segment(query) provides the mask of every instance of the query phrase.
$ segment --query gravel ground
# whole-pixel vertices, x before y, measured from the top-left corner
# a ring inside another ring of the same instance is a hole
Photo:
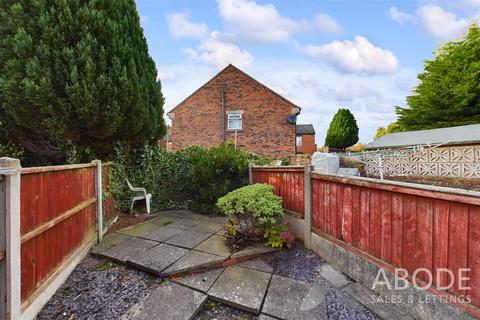
[[[216,301],[208,300],[207,302],[200,312],[194,319],[195,320],[249,320],[253,320],[257,319],[257,316],[251,313],[217,302]]]
[[[326,262],[312,251],[306,249],[302,246],[294,243],[292,250],[284,250],[268,255],[262,256],[261,259],[273,267],[273,273],[278,275],[308,283],[314,282],[319,276],[319,274],[316,268]]]
[[[367,309],[362,307],[359,308],[352,306],[345,301],[336,290],[332,288],[326,295],[327,313],[329,320],[372,320],[377,318]]]
[[[117,319],[131,307],[158,286],[160,282],[148,274],[132,269],[89,255],[76,268],[62,287],[56,293],[36,318],[40,320],[65,319],[71,320],[76,319],[100,319],[104,320]]]

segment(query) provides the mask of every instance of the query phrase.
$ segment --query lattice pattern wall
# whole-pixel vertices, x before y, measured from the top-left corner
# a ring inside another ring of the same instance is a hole
[[[430,176],[443,177],[466,178],[473,178],[480,179],[480,146],[463,146],[459,147],[448,147],[430,148],[411,150],[391,150],[366,153],[364,157],[366,172],[368,175],[379,176],[379,162],[378,155],[381,154],[383,160],[384,174],[387,176]]]

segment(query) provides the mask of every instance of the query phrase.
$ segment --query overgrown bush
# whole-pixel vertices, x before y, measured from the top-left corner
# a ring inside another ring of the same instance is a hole
[[[217,204],[218,208],[226,215],[230,218],[226,227],[227,231],[227,242],[232,248],[237,250],[247,246],[251,243],[265,239],[268,245],[274,247],[280,247],[288,241],[292,241],[290,237],[281,234],[289,231],[284,220],[284,216],[281,197],[274,195],[272,186],[267,184],[254,184],[237,189],[218,199]]]
[[[140,149],[127,154],[122,150],[117,150],[117,155],[112,175],[111,176],[110,190],[113,194],[115,199],[117,209],[121,211],[128,211],[133,194],[129,189],[126,183],[127,177],[133,186],[144,187],[152,194],[152,204],[154,209],[172,209],[187,208],[189,205],[189,188],[191,173],[191,166],[185,154],[180,152],[170,152],[155,146],[147,145]]]
[[[183,151],[187,158],[192,168],[191,175],[190,193],[192,201],[192,209],[205,213],[218,211],[215,205],[217,199],[231,191],[248,184],[248,164],[252,158],[251,154],[235,148],[232,144],[226,143],[211,148],[193,147]]]
[[[22,159],[24,155],[24,149],[21,147],[14,144],[10,142],[8,142],[4,144],[0,143],[0,157],[8,157],[13,158]]]

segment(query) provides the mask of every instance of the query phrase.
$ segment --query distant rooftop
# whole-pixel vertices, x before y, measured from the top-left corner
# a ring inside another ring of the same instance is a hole
[[[296,126],[296,134],[315,134],[315,132],[314,128],[312,124],[299,124],[297,125]]]
[[[480,124],[473,125],[469,125],[443,128],[424,130],[403,132],[387,134],[376,140],[366,145],[364,149],[374,149],[395,148],[420,145],[439,145],[437,144],[454,145],[471,144],[480,143]]]

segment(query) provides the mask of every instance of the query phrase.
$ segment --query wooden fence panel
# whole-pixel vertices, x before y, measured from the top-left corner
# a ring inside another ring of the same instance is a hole
[[[448,274],[442,271],[437,275],[437,271],[447,268],[454,273],[454,285],[448,292],[455,295],[468,295],[476,307],[480,307],[480,196],[465,191],[394,182],[390,182],[361,178],[351,178],[311,173],[312,201],[312,230],[329,235],[361,250],[391,266],[408,270],[410,274],[422,267],[430,272],[420,271],[416,276],[425,281],[429,281],[430,273],[433,277],[433,285],[447,285],[450,281]],[[253,169],[254,182],[270,183],[274,185],[276,193],[283,197],[285,209],[299,213],[304,211],[299,202],[303,198],[302,169],[273,168]],[[459,271],[465,268],[469,268],[468,280],[461,283]],[[469,290],[459,289],[460,285],[472,288]]]
[[[266,183],[272,185],[274,188],[274,193],[282,197],[284,209],[295,213],[302,216],[304,215],[304,167],[285,168],[259,167],[253,167],[253,183]]]
[[[95,235],[96,214],[95,177],[95,164],[74,168],[49,171],[43,168],[29,168],[22,171],[21,180],[21,291],[22,302],[26,300],[61,264],[69,256],[79,247]]]

